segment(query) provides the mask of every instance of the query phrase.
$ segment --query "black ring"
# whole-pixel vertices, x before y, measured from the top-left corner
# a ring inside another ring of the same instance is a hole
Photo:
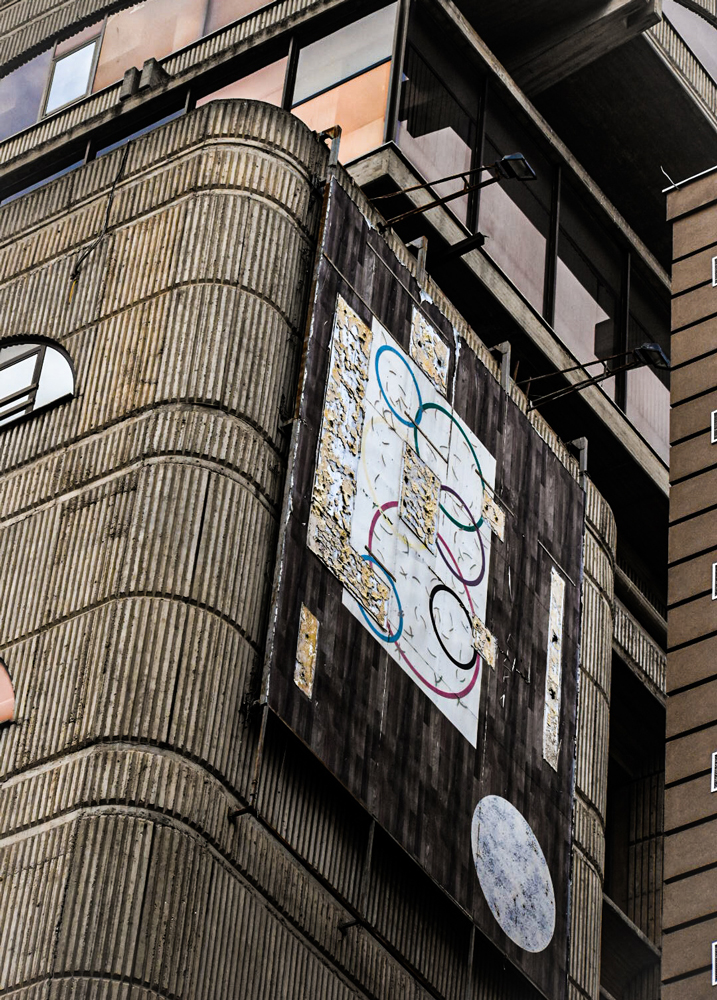
[[[474,664],[478,655],[477,650],[473,649],[473,655],[471,659],[468,663],[462,663],[453,657],[444,645],[436,626],[433,613],[433,605],[436,594],[442,591],[446,591],[456,600],[466,616],[471,633],[473,632],[473,625],[472,620],[468,611],[459,597],[453,590],[444,584],[439,584],[434,587],[429,597],[429,611],[434,632],[444,653],[451,661],[455,665],[463,670],[470,669]]]

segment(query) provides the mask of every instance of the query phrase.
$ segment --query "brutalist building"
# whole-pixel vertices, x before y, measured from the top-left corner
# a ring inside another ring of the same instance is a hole
[[[709,45],[716,21],[709,2],[548,0],[274,0],[3,0],[0,24],[0,994],[21,998],[287,998],[645,1000],[703,996],[713,989],[709,940],[690,966],[680,929],[703,918],[676,889],[692,862],[665,837],[664,798],[682,794],[683,779],[665,772],[669,400],[670,370],[670,239],[663,188],[717,163],[717,90]]]

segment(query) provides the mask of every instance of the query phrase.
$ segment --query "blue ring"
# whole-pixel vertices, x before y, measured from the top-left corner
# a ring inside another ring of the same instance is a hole
[[[397,632],[390,636],[386,636],[376,628],[361,604],[359,604],[360,609],[368,626],[379,639],[388,643],[393,643],[397,642],[401,635],[403,630],[403,619],[402,608],[395,584],[387,572],[373,556],[364,554],[360,556],[363,560],[372,562],[382,571],[387,578],[393,590],[399,609],[399,616],[400,624]]]
[[[404,425],[410,427],[416,427],[420,422],[423,410],[422,396],[414,373],[406,358],[396,349],[389,345],[383,345],[378,349],[375,359],[375,367],[379,388],[389,408],[396,418]],[[412,379],[417,392],[419,403],[417,411],[417,419],[413,420],[408,420],[403,417],[394,409],[385,392],[382,385],[379,370],[379,358],[384,351],[388,351],[396,354],[406,367]]]

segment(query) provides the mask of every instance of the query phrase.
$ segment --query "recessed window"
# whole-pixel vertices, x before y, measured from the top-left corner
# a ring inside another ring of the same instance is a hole
[[[10,424],[31,413],[46,407],[58,400],[72,396],[74,389],[74,376],[70,360],[62,349],[43,342],[26,341],[0,345],[0,428]]]
[[[15,696],[11,678],[4,661],[0,658],[0,723],[11,721],[14,713],[15,705]]]
[[[89,91],[91,85],[98,40],[96,39],[57,59],[54,64],[45,110],[47,114],[73,101],[84,97]]]
[[[338,123],[342,129],[340,155],[342,162],[348,162],[383,143],[393,39],[397,5],[393,4],[360,19],[303,48],[299,55],[292,107],[293,113],[314,130],[320,131]]]

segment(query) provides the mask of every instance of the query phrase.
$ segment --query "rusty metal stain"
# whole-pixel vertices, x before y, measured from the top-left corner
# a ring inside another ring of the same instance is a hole
[[[483,517],[494,533],[501,541],[504,541],[505,533],[505,512],[496,500],[494,496],[490,495],[486,488],[484,491],[483,513]]]
[[[545,696],[543,735],[543,757],[554,770],[558,771],[559,741],[559,730],[562,677],[562,648],[564,616],[565,581],[554,567],[551,567],[551,580]]]
[[[450,349],[434,328],[414,306],[413,310],[410,337],[410,355],[439,391],[446,397],[447,391],[447,381],[450,358]]]
[[[389,588],[377,574],[372,564],[353,548],[350,541],[351,524],[357,487],[357,474],[365,414],[365,389],[368,379],[372,332],[342,298],[338,296],[331,346],[331,354],[306,544],[377,621],[381,627],[385,628]]]
[[[317,653],[319,624],[318,620],[303,603],[301,607],[294,676],[294,683],[308,698],[312,698]]]
[[[473,628],[473,646],[478,652],[483,661],[489,665],[492,669],[495,669],[497,653],[497,643],[496,639],[481,620],[475,615],[472,620]]]
[[[404,445],[400,506],[400,516],[427,548],[434,552],[437,527],[441,481],[437,476],[410,446]]]

